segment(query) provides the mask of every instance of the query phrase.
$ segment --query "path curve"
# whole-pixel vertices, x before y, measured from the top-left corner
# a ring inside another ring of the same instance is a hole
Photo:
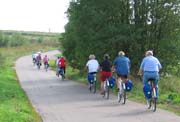
[[[47,72],[42,68],[39,72],[36,67],[32,65],[32,60],[30,55],[22,57],[17,60],[15,68],[22,87],[28,96],[30,101],[37,111],[41,116],[44,122],[121,122],[119,121],[126,122],[180,122],[180,117],[172,113],[159,109],[155,112],[146,109],[146,105],[133,102],[128,100],[125,105],[118,104],[115,96],[110,95],[110,99],[108,100],[103,99],[99,92],[95,94],[91,94],[87,89],[87,86],[70,80],[62,81],[57,77],[56,78],[55,72],[50,70]],[[56,50],[45,53],[43,53],[48,55],[52,58],[54,58],[53,56],[59,52]]]

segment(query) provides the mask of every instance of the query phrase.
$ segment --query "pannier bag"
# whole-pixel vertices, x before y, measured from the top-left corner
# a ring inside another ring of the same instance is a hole
[[[110,77],[109,80],[110,88],[113,88],[115,85],[115,78],[114,77]]]
[[[132,90],[133,85],[132,81],[128,79],[125,84],[126,88],[126,91],[129,92]]]
[[[87,75],[89,83],[93,83],[94,78],[93,74],[88,73],[88,77]]]
[[[146,98],[148,99],[152,98],[152,91],[151,87],[149,83],[146,83],[143,87],[143,91]]]

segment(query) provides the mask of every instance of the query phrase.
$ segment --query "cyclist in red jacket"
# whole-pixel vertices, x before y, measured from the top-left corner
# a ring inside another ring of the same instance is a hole
[[[65,74],[66,70],[65,72],[66,68],[66,61],[64,57],[62,55],[61,58],[59,60],[59,68],[63,69],[64,71],[64,76]]]

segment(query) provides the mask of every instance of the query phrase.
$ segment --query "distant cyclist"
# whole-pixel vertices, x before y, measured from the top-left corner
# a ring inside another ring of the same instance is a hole
[[[117,90],[119,90],[119,85],[120,77],[121,79],[125,84],[126,80],[127,82],[128,76],[130,73],[130,59],[127,57],[126,57],[124,52],[123,51],[119,51],[118,55],[115,59],[113,63],[113,67],[115,68],[117,77],[116,78]]]
[[[64,77],[65,77],[66,69],[66,62],[65,57],[61,56],[59,59],[59,68],[63,69],[64,73]]]
[[[105,81],[107,77],[111,77],[112,75],[111,69],[112,67],[112,62],[110,60],[110,56],[108,54],[104,54],[103,60],[104,59],[100,64],[101,76],[100,74],[101,82],[101,93],[103,96],[104,92],[104,81]]]
[[[144,84],[148,83],[148,79],[152,78],[156,80],[152,83],[156,86],[157,95],[158,97],[158,89],[159,73],[160,69],[162,69],[162,67],[159,61],[156,57],[153,56],[153,51],[149,50],[147,52],[146,50],[145,56],[142,61],[140,67],[138,74],[138,75],[142,75],[143,73],[143,84],[146,85]]]
[[[86,64],[86,69],[87,69],[89,74],[93,74],[92,75],[97,73],[99,68],[99,64],[97,60],[94,58],[96,58],[94,54],[90,54],[89,57],[89,59]]]
[[[38,56],[36,58],[37,62],[38,63],[36,64],[41,66],[42,59],[41,54],[42,53],[38,52]]]
[[[35,65],[37,61],[36,62],[36,58],[38,55],[37,51],[36,53],[33,53],[32,56],[33,64]]]
[[[46,64],[48,68],[49,66],[49,59],[47,55],[45,55],[43,59],[44,65],[45,66]]]
[[[59,60],[60,58],[59,55],[55,61],[55,64],[57,68],[56,71],[56,75],[59,76]]]

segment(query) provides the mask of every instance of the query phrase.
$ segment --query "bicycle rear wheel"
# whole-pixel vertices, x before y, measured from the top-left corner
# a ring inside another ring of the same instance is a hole
[[[61,77],[63,81],[65,78],[64,69],[61,69]]]
[[[157,98],[152,98],[152,107],[154,113],[156,110],[157,102]]]
[[[110,82],[106,80],[105,82],[104,89],[104,93],[105,91],[104,96],[106,99],[109,99],[109,87],[108,82]]]
[[[38,70],[40,70],[41,63],[40,65],[39,61],[37,65]]]
[[[124,104],[126,103],[126,94],[125,90],[119,90],[118,93],[118,102]]]
[[[89,89],[91,93],[96,93],[96,81],[91,81],[91,83],[89,84],[89,86],[90,84]]]
[[[150,99],[146,99],[147,105],[149,110],[151,108],[152,104],[152,100]]]
[[[95,93],[96,93],[96,81],[94,81],[92,87],[92,92]]]
[[[48,65],[49,64],[45,64],[45,69],[47,73]]]

